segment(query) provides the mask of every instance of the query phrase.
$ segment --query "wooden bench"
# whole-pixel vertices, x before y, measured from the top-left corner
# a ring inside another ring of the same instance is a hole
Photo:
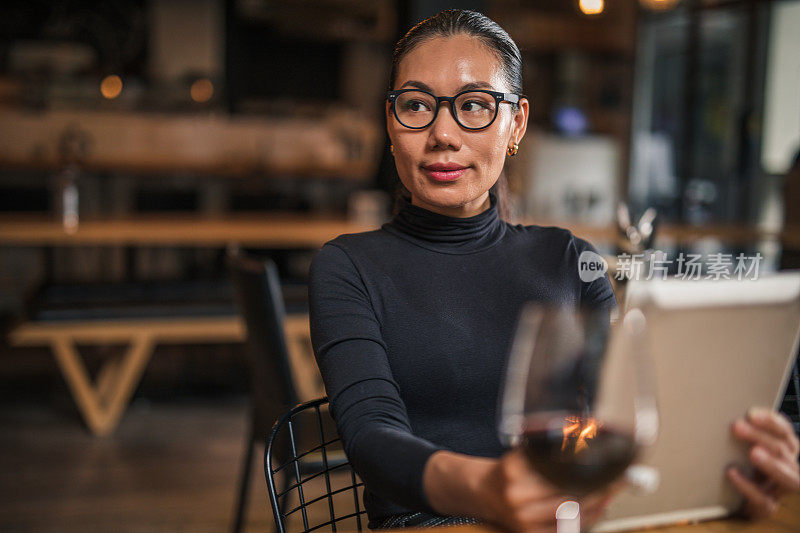
[[[8,341],[14,346],[49,346],[66,381],[81,414],[91,432],[97,436],[110,434],[117,426],[132,397],[156,345],[161,344],[228,343],[244,342],[247,330],[239,316],[219,316],[221,317],[156,318],[129,320],[93,320],[38,322],[26,322],[12,329]],[[311,350],[307,315],[288,315],[285,324],[285,330],[296,388],[302,401],[323,395],[322,383]],[[78,350],[80,344],[92,345],[126,344],[124,354],[105,360],[93,384]]]

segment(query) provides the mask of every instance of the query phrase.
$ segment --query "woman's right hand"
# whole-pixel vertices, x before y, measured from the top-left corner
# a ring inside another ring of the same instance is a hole
[[[509,531],[521,533],[554,532],[556,526],[555,513],[558,506],[568,498],[536,473],[530,465],[522,449],[514,448],[496,460],[492,468],[488,469],[485,477],[480,486],[483,493],[480,499],[485,505],[484,514],[488,520]],[[599,519],[609,502],[624,487],[625,481],[618,481],[608,488],[598,491],[579,501],[581,508],[581,526],[590,525]]]

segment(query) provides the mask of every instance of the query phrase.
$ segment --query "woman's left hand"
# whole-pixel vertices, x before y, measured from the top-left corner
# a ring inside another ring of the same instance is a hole
[[[742,471],[735,467],[730,467],[726,473],[729,480],[746,497],[742,510],[750,518],[764,518],[770,516],[777,508],[779,498],[786,493],[800,491],[800,465],[797,460],[800,449],[800,442],[790,421],[783,415],[766,408],[750,408],[746,417],[735,420],[731,427],[733,434],[738,438],[750,444],[748,457],[757,470],[755,479],[749,479]]]

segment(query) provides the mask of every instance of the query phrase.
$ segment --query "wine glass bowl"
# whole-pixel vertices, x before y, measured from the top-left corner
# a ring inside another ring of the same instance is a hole
[[[521,442],[529,462],[541,476],[570,495],[581,497],[604,487],[621,476],[637,455],[637,447],[632,435],[623,430],[618,430],[592,417],[583,418],[575,415],[553,416],[548,417],[541,423],[532,422],[525,429]]]
[[[500,437],[509,446],[521,446],[533,469],[569,497],[579,498],[605,487],[621,477],[636,458],[641,447],[653,443],[657,429],[657,417],[645,341],[646,331],[644,316],[639,309],[632,309],[617,323],[612,326],[609,310],[530,304],[521,313],[508,364],[500,406]]]

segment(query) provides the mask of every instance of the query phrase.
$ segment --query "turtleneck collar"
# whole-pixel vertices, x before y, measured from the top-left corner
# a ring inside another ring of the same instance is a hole
[[[453,254],[468,254],[484,250],[499,242],[505,232],[505,224],[498,216],[496,195],[490,191],[490,207],[477,215],[465,218],[453,217],[437,213],[412,204],[408,199],[402,197],[400,210],[391,221],[381,226],[386,230],[417,245],[437,252]]]

